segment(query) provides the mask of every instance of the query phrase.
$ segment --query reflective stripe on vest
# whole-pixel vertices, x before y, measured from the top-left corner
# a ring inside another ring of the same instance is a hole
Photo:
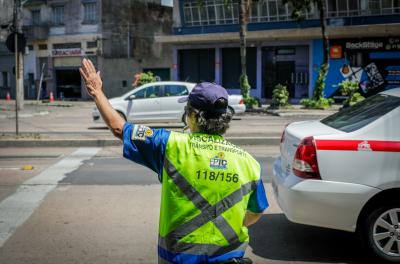
[[[186,198],[198,209],[199,213],[193,214],[193,210],[191,210],[193,217],[173,228],[167,232],[164,231],[164,235],[159,234],[159,246],[173,253],[180,253],[200,255],[222,255],[234,251],[244,251],[248,243],[244,239],[248,239],[247,233],[241,235],[242,240],[222,214],[241,202],[243,202],[244,197],[256,189],[259,178],[259,168],[259,164],[255,165],[253,160],[247,160],[247,163],[243,163],[246,169],[241,170],[241,174],[245,176],[242,185],[233,185],[235,189],[213,205],[188,181],[193,179],[187,178],[181,174],[174,164],[185,164],[185,159],[189,154],[194,155],[197,153],[184,153],[184,149],[188,150],[188,146],[182,145],[185,138],[180,142],[172,146],[180,149],[172,153],[178,153],[183,156],[173,155],[179,162],[174,161],[169,159],[168,155],[165,155],[163,177],[163,185],[167,183],[167,190],[171,190],[172,183],[177,187]],[[186,237],[208,223],[213,223],[214,228],[218,229],[221,234],[228,244],[226,245],[219,245],[195,241],[189,242],[181,241]],[[170,217],[160,217],[160,227],[163,223],[164,229],[166,224],[170,221]],[[171,200],[173,210],[180,208],[179,199],[177,201]],[[182,139],[183,135],[174,135],[173,131],[169,140],[174,140],[176,136],[178,140]],[[163,193],[163,199],[174,199],[170,197],[177,197],[175,193],[169,197],[168,193]],[[190,164],[190,166],[201,166],[202,168],[207,164],[202,163],[198,164]],[[238,161],[233,158],[230,162],[233,164]],[[199,151],[199,154],[211,154]],[[247,199],[243,207],[245,209],[247,205]],[[242,227],[237,224],[237,229]],[[246,172],[250,169],[250,173]],[[235,210],[243,210],[239,208]],[[255,177],[256,173],[258,177]]]

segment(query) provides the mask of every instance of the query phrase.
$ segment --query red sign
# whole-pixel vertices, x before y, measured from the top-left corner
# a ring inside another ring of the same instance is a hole
[[[82,54],[82,50],[79,48],[75,48],[71,49],[53,49],[52,52],[52,56],[55,57],[73,56],[81,56]]]
[[[330,49],[330,58],[334,59],[338,59],[342,58],[342,46],[332,46]]]

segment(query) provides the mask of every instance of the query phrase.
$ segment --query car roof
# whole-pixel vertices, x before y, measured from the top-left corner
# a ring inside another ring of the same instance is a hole
[[[194,87],[195,83],[186,82],[178,81],[160,81],[158,82],[154,82],[145,84],[142,86],[154,85],[158,85],[171,84],[175,84],[180,85],[178,84],[185,85],[193,85]]]
[[[384,94],[393,96],[400,97],[400,88],[392,88],[394,89],[390,89],[382,92],[379,94]]]

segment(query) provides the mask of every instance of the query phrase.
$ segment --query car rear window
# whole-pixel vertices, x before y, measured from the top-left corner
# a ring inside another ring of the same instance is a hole
[[[365,100],[352,106],[342,110],[337,113],[330,116],[320,121],[324,124],[339,130],[346,132],[352,132],[357,130],[371,123],[377,119],[381,117],[387,113],[400,106],[400,98],[398,97],[381,94],[379,94],[368,98]]]

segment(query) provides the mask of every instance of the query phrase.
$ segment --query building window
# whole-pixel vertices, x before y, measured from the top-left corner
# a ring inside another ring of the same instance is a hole
[[[6,89],[9,87],[9,76],[8,72],[2,72],[2,76],[1,74],[2,80],[2,86],[5,90]]]
[[[200,6],[197,1],[185,2],[183,7],[184,15],[185,26],[213,25],[218,24],[231,24],[239,22],[238,18],[239,10],[238,2],[234,1],[227,4],[224,3],[224,0],[217,0],[213,1],[207,0]]]
[[[204,0],[201,5],[195,0],[182,1],[183,17],[184,26],[200,26],[226,24],[238,24],[239,10],[239,1],[234,1],[218,0]],[[325,4],[328,17],[341,17],[373,15],[379,15],[396,14],[400,13],[400,0],[325,0]],[[283,4],[283,0],[265,0],[261,1],[252,1],[249,23],[253,23],[283,21],[293,21],[291,16],[293,8],[291,4]],[[305,12],[305,19],[319,19],[319,12],[315,5],[311,3],[311,9]]]
[[[54,25],[63,25],[64,23],[64,6],[54,6],[52,9],[52,21]]]
[[[53,49],[72,49],[81,48],[81,43],[61,43],[57,44],[53,44]]]
[[[276,55],[295,55],[295,48],[293,47],[280,47],[276,49]]]
[[[400,13],[400,0],[382,0],[382,13],[385,14]]]
[[[47,44],[39,44],[38,46],[39,50],[47,50]]]
[[[84,9],[84,16],[83,23],[88,24],[95,24],[97,21],[97,13],[96,2],[90,2],[86,3],[83,3]]]
[[[225,0],[216,0],[214,1],[204,1],[202,5],[200,5],[195,1],[191,1],[185,2],[183,6],[184,15],[184,21],[186,26],[212,25],[219,24],[239,24],[239,1],[230,1],[227,5]],[[288,21],[292,20],[291,16],[292,10],[291,5],[283,4],[283,0],[265,0],[263,1],[253,1],[252,3],[250,15],[249,19],[250,23],[282,21]],[[314,11],[307,14],[307,18],[314,18],[315,16]]]
[[[87,48],[97,48],[97,41],[88,41],[86,44]]]
[[[370,12],[370,14],[380,14],[381,10],[380,9],[380,4],[381,0],[370,0],[369,2],[369,6],[368,8]]]
[[[32,25],[40,25],[41,21],[40,16],[40,10],[33,10],[31,11],[32,19]]]

